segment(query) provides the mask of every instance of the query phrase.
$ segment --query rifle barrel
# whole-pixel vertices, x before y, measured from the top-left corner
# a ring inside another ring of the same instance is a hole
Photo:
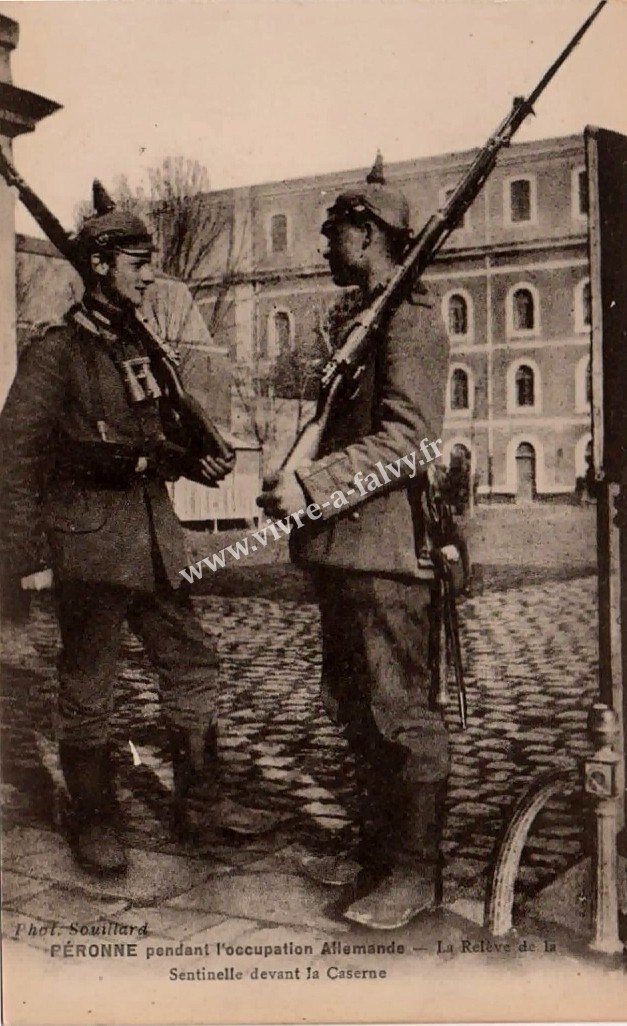
[[[598,16],[600,12],[607,2],[607,0],[600,0],[596,7],[572,38],[568,44],[561,53],[542,78],[527,100],[527,104],[532,107],[537,99],[552,79],[562,65],[567,59]]]
[[[402,263],[396,269],[385,289],[359,317],[354,328],[323,369],[322,380],[323,394],[338,374],[349,379],[361,364],[369,339],[385,317],[399,304],[408,287],[419,279],[446,241],[462,216],[478,195],[496,163],[499,151],[510,144],[512,138],[524,121],[533,111],[533,105],[597,17],[608,0],[601,0],[543,76],[528,98],[517,98],[509,112],[483,147],[476,155],[443,207],[431,216],[418,233],[411,238]]]

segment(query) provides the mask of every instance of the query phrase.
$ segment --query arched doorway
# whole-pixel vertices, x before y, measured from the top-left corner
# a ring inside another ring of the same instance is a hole
[[[517,476],[516,497],[518,503],[531,502],[536,496],[536,455],[534,447],[529,443],[521,441],[516,451],[516,468]]]

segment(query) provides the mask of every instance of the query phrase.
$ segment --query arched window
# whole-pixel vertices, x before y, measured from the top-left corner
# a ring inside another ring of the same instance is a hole
[[[535,403],[534,374],[533,370],[527,365],[522,365],[516,370],[515,381],[515,385],[516,405],[520,407],[527,406],[533,407]]]
[[[287,218],[285,214],[277,214],[272,216],[270,225],[271,247],[272,253],[278,253],[287,251],[288,245],[287,222]]]
[[[576,441],[574,454],[575,460],[575,476],[581,478],[585,478],[586,474],[594,471],[594,458],[592,440],[589,432],[587,432]]]
[[[591,300],[591,289],[589,279],[583,279],[575,288],[574,300],[575,330],[582,333],[589,333],[592,321]]]
[[[451,410],[465,410],[469,409],[469,382],[467,372],[460,368],[456,368],[451,375],[450,390],[450,406]]]
[[[525,288],[519,288],[513,293],[512,300],[512,323],[515,331],[533,331],[535,327],[535,307],[533,295],[529,289]]]
[[[575,219],[586,219],[588,212],[588,184],[587,173],[585,167],[579,167],[572,170],[572,195],[571,202],[572,214]]]
[[[443,295],[441,307],[444,325],[448,336],[451,342],[464,344],[473,342],[474,330],[474,317],[473,300],[471,294],[460,286]]]
[[[582,303],[583,323],[587,326],[591,326],[591,290],[590,281],[586,281],[582,291]]]
[[[466,299],[460,294],[456,293],[450,297],[448,305],[448,329],[450,337],[461,336],[466,336],[468,333],[468,305]]]

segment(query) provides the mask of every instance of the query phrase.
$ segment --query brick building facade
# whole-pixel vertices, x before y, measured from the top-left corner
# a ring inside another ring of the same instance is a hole
[[[590,436],[589,381],[590,312],[587,243],[587,199],[582,136],[574,136],[516,145],[504,152],[486,186],[426,276],[451,343],[450,372],[444,440],[446,458],[457,445],[469,452],[479,496],[505,501],[572,496],[577,476],[584,475]],[[277,182],[234,191],[235,229],[247,237],[246,258],[238,270],[232,317],[225,330],[235,364],[252,367],[257,399],[281,405],[281,424],[274,445],[287,449],[292,421],[281,403],[280,382],[272,383],[272,363],[287,348],[298,354],[319,331],[321,315],[337,292],[326,270],[319,231],[327,207],[339,191],[364,180],[367,168],[350,172]],[[468,152],[387,165],[387,178],[405,190],[412,209],[412,223],[418,227],[444,199],[475,154]],[[215,280],[209,269],[196,296],[200,306],[210,310]],[[248,413],[234,397],[234,417],[240,429]]]

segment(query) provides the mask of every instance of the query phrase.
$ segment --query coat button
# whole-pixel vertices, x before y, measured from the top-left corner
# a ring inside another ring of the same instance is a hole
[[[354,520],[359,520],[360,518],[360,512],[355,510],[351,512],[351,518]]]

